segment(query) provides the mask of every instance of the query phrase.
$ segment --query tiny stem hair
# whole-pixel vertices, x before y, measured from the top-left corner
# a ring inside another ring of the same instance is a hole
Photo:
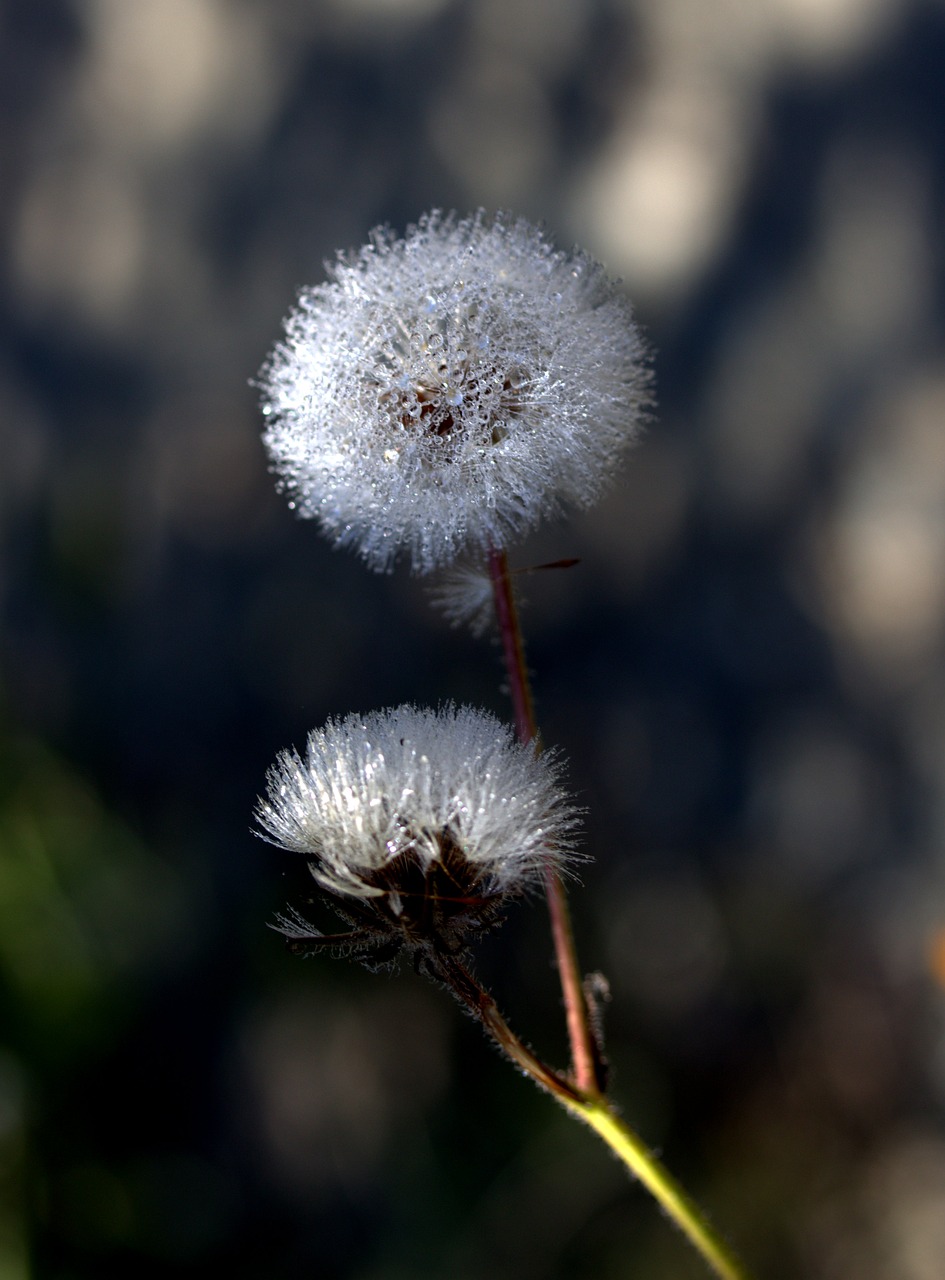
[[[602,1090],[601,1054],[591,1030],[565,891],[560,875],[550,864],[544,877],[554,944],[564,1001],[572,1060],[573,1084],[542,1063],[511,1031],[491,998],[461,966],[449,966],[448,985],[477,1018],[505,1054],[570,1113],[594,1130],[631,1172],[642,1183],[721,1280],[749,1280],[746,1271],[700,1209],[636,1133],[620,1117]],[[506,552],[490,548],[489,563],[496,613],[518,737],[525,743],[539,737],[520,624]]]

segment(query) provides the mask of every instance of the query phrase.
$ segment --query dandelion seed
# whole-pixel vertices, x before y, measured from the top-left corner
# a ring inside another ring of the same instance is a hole
[[[449,568],[429,590],[430,599],[454,629],[467,625],[472,635],[482,638],[495,624],[495,611],[492,581],[486,569],[475,562],[459,562]]]
[[[503,545],[567,506],[586,507],[598,496],[639,427],[650,400],[650,377],[645,351],[628,304],[598,264],[578,250],[568,254],[555,249],[540,229],[501,215],[489,220],[482,211],[467,219],[431,212],[401,239],[378,229],[367,246],[328,265],[329,282],[302,292],[284,335],[260,374],[266,445],[281,485],[302,516],[314,518],[336,545],[354,547],[373,569],[386,570],[402,552],[420,574],[451,562],[462,552]]]
[[[268,774],[268,797],[260,801],[255,815],[264,838],[281,847],[307,856],[312,877],[351,932],[324,936],[294,910],[278,924],[296,951],[305,952],[327,946],[347,950],[373,968],[390,962],[404,949],[415,957],[460,953],[472,937],[495,926],[507,901],[536,885],[549,865],[565,871],[576,859],[573,843],[578,813],[559,785],[560,766],[553,752],[539,754],[516,741],[509,729],[487,713],[449,706],[437,711],[403,708],[333,721],[309,735],[306,756],[285,751]]]

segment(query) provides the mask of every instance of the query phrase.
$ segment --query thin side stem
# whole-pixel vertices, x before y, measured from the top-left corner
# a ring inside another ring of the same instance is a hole
[[[597,1093],[588,1097],[545,1064],[515,1035],[499,1011],[493,998],[456,957],[442,957],[439,962],[439,976],[480,1023],[506,1056],[541,1087],[553,1095],[566,1110],[594,1130],[663,1208],[720,1280],[748,1280],[748,1275],[721,1236],[717,1233],[701,1210],[640,1138],[616,1113],[609,1101]]]
[[[556,958],[562,990],[575,1084],[583,1094],[597,1096],[599,1091],[596,1053],[577,958],[569,910],[563,883],[554,868],[549,866],[545,872],[545,886]],[[534,707],[517,610],[506,552],[492,548],[488,555],[497,618],[515,717],[517,735],[523,743],[531,742],[537,735]]]
[[[575,1107],[583,1105],[583,1098],[574,1087],[558,1073],[541,1061],[515,1034],[507,1024],[491,995],[456,957],[444,956],[438,960],[438,976],[467,1008],[510,1060],[541,1087],[563,1102],[566,1100]]]

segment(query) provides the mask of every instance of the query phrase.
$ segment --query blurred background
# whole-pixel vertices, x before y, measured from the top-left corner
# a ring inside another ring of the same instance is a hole
[[[607,1024],[616,1098],[758,1272],[771,1280],[942,1280],[945,1239],[945,297],[943,250],[945,8],[933,0],[24,0],[0,4],[0,609],[0,1280],[186,1275],[360,1280],[685,1280],[705,1272],[603,1148],[505,1065],[447,996],[411,973],[379,978],[337,959],[293,960],[268,928],[300,870],[250,834],[251,811],[273,757],[331,714],[454,697],[506,713],[498,651],[446,627],[409,574],[375,577],[293,518],[266,473],[252,379],[299,287],[322,280],[322,261],[384,221],[401,230],[427,208],[509,208],[584,246],[624,280],[655,350],[660,412],[611,495],[586,517],[546,527],[512,555],[518,566],[579,555],[578,568],[528,578],[525,622],[544,736],[568,755],[570,782],[588,808],[584,885],[573,894],[582,963],[610,978]],[[515,1027],[553,1062],[566,1057],[544,910],[519,907],[478,963]]]

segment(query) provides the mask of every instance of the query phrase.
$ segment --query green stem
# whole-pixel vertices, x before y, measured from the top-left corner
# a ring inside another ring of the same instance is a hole
[[[616,1114],[608,1100],[601,1097],[576,1100],[559,1096],[562,1106],[594,1130],[657,1201],[702,1257],[709,1268],[722,1280],[748,1280],[748,1273],[699,1207],[634,1131]]]

